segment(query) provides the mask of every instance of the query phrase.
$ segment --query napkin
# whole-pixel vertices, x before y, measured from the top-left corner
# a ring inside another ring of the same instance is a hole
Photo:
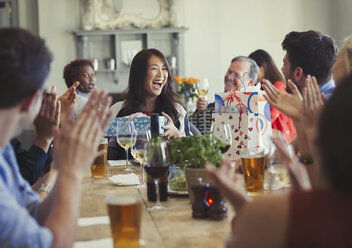
[[[125,166],[126,164],[126,160],[110,160],[106,161],[108,162],[110,166]]]
[[[105,239],[95,240],[87,241],[83,241],[75,242],[73,247],[76,248],[94,248],[98,247],[111,248],[113,247],[113,242],[111,238],[107,238]]]
[[[138,175],[137,175],[134,173],[128,173],[130,174],[125,174],[115,175],[108,178],[115,184],[121,186],[139,185],[140,183]]]
[[[100,217],[96,217],[80,218],[78,220],[78,225],[81,226],[101,225],[106,225],[110,224],[110,221],[108,216],[98,216]]]
[[[74,248],[93,248],[100,247],[109,248],[113,248],[113,242],[111,238],[108,238],[104,239],[87,241],[79,241],[74,243]],[[146,243],[144,240],[140,239],[139,242],[141,247],[143,247],[147,244]]]

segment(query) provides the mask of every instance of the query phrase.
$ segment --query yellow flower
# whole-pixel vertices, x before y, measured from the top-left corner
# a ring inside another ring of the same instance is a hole
[[[200,80],[192,77],[191,77],[187,79],[189,80],[187,82],[190,84],[196,83]]]
[[[178,85],[182,85],[183,84],[183,80],[180,75],[178,75],[174,77],[174,79]]]

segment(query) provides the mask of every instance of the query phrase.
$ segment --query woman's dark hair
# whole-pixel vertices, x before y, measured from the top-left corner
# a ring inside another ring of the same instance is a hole
[[[148,63],[151,56],[156,56],[162,59],[167,68],[168,74],[167,82],[163,88],[161,94],[157,98],[155,113],[159,113],[164,112],[168,114],[172,119],[175,124],[178,119],[179,115],[176,109],[176,95],[172,83],[172,76],[169,67],[168,63],[165,57],[159,50],[155,49],[144,49],[136,54],[132,62],[130,70],[128,91],[123,108],[117,116],[124,116],[132,114],[136,112],[141,112],[146,104],[145,100],[147,95],[146,94],[145,86],[148,68]]]
[[[334,190],[347,193],[352,195],[352,159],[351,150],[352,130],[351,126],[352,120],[352,104],[350,99],[350,95],[352,91],[352,77],[350,76],[343,80],[336,88],[332,97],[328,101],[321,115],[319,124],[317,144],[319,149],[323,170]]]
[[[283,75],[280,72],[269,53],[268,54],[265,50],[259,49],[250,54],[249,57],[255,61],[259,67],[264,66],[265,73],[264,78],[268,80],[273,83],[277,82],[278,81],[285,82]]]
[[[72,61],[64,67],[63,76],[63,77],[68,88],[70,88],[73,84],[74,82],[78,80],[79,74],[79,68],[83,66],[90,66],[95,72],[94,67],[91,61],[86,59],[78,59],[80,60],[76,60]]]

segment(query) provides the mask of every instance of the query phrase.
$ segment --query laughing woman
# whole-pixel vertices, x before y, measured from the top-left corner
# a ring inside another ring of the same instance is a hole
[[[149,115],[152,113],[159,113],[166,117],[168,122],[164,127],[165,132],[162,136],[168,139],[173,139],[182,136],[190,136],[188,118],[187,113],[181,104],[176,101],[169,66],[165,57],[161,52],[155,49],[144,49],[135,56],[132,62],[130,70],[128,92],[125,101],[114,104],[111,108],[113,111],[113,116],[121,117],[133,114],[137,112],[141,112]],[[118,151],[122,148],[117,145],[116,138],[110,140],[109,144],[108,159],[122,159],[124,152]]]

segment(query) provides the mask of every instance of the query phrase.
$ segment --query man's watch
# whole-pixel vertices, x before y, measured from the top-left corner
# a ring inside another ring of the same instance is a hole
[[[314,161],[311,155],[301,154],[303,153],[298,152],[297,155],[299,162],[306,166],[307,166],[314,163]]]
[[[51,187],[52,186],[46,183],[42,183],[39,189],[38,188],[38,192],[43,192],[50,193]]]

